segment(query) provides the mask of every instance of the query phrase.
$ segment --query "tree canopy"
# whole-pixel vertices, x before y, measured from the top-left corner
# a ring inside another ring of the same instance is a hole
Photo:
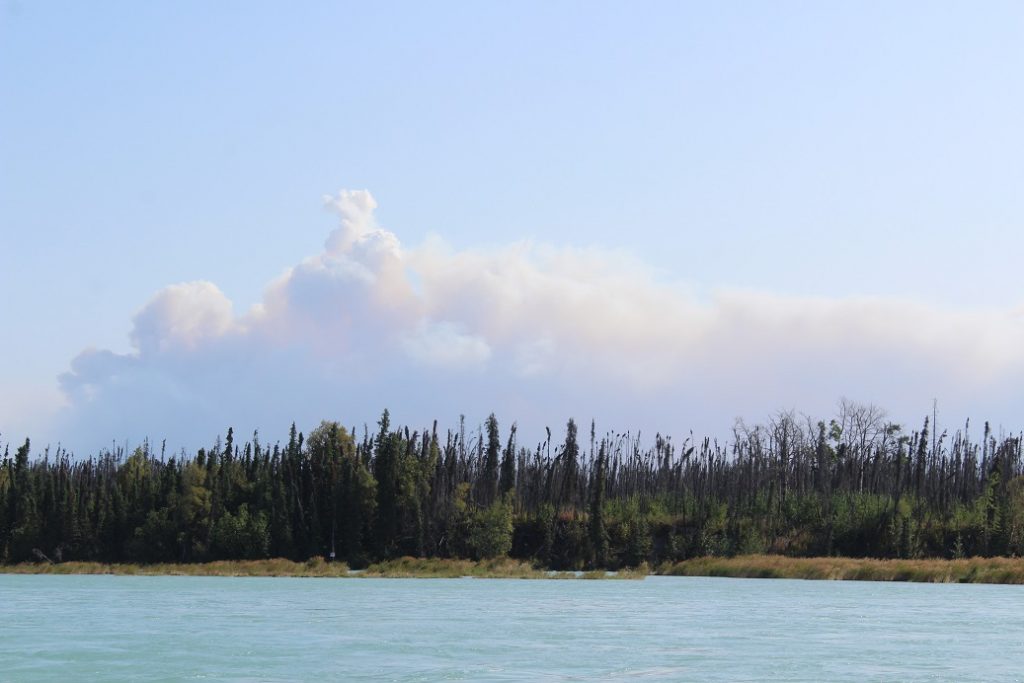
[[[324,421],[305,436],[292,425],[286,442],[266,445],[256,433],[241,444],[231,428],[209,448],[169,456],[146,443],[128,453],[110,450],[82,460],[63,450],[34,457],[28,440],[0,459],[0,562],[81,560],[150,562],[277,557],[304,559],[333,552],[352,566],[400,556],[485,558],[510,554],[555,569],[611,568],[703,556],[763,552],[800,556],[821,555],[910,558],[1024,554],[1024,494],[1020,435],[994,435],[986,424],[981,439],[971,440],[968,429],[937,434],[927,418],[918,432],[889,423],[878,408],[846,403],[828,423],[781,412],[760,426],[738,422],[728,442],[686,439],[681,445],[658,434],[649,445],[630,432],[599,435],[592,424],[588,446],[580,443],[576,422],[570,419],[557,446],[551,434],[533,447],[521,446],[514,423],[503,439],[496,416],[469,433],[464,422],[440,436],[436,423],[424,430],[393,426],[385,410],[374,433],[364,428],[361,439],[339,422]]]

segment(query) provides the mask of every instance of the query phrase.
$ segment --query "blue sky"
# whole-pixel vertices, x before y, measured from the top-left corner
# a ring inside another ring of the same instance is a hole
[[[276,431],[292,420],[372,421],[385,402],[410,420],[495,410],[508,418],[556,424],[572,414],[670,430],[719,431],[739,413],[756,420],[781,407],[826,412],[842,394],[889,407],[899,419],[918,419],[937,397],[952,419],[987,417],[1017,427],[1022,298],[1017,263],[1024,244],[1024,130],[1021,126],[1024,10],[1018,3],[822,3],[470,3],[448,4],[93,3],[4,2],[0,14],[0,317],[6,324],[0,343],[0,432],[6,442],[31,433],[89,450],[112,439],[168,438],[191,446],[230,424]],[[388,310],[419,322],[407,329],[384,325],[374,290],[291,289],[289,315],[257,324],[246,317],[277,279],[311,257],[364,264],[356,252],[324,248],[324,240],[354,209],[323,204],[342,189],[370,190],[377,209],[351,233],[360,239],[382,229],[401,243],[405,277],[432,292]],[[473,301],[457,292],[479,287],[481,272],[548,282],[549,268],[562,269],[566,310],[577,310],[579,290],[594,299],[572,328],[552,328],[528,297],[503,319],[538,327],[546,364],[536,365],[529,338],[473,311],[510,300],[492,292]],[[214,342],[224,334],[240,345],[216,366],[226,387],[272,364],[268,339],[297,366],[288,382],[271,373],[246,391],[266,399],[233,410],[201,403]],[[85,350],[110,351],[123,364],[76,395],[57,379]],[[216,329],[178,337],[183,309],[219,310],[221,296],[237,321],[199,316]],[[676,294],[672,325],[653,335],[619,338],[606,332],[625,322],[660,329],[658,306]],[[320,324],[282,340],[270,332],[313,300]],[[331,393],[353,364],[367,368],[365,402]],[[173,363],[139,348],[138,338],[165,333],[184,345]],[[167,286],[197,282],[216,287],[173,291],[181,298],[135,318]],[[601,378],[611,366],[668,380]],[[340,319],[379,331],[356,345]],[[618,292],[631,312],[610,314],[599,299]],[[452,348],[476,371],[452,371]],[[329,340],[331,351],[305,349],[310,338]],[[397,354],[406,380],[384,370]],[[752,367],[710,353],[725,347]],[[309,400],[272,397],[285,387]],[[658,359],[663,371],[644,367],[639,356]],[[723,296],[744,314],[723,315]],[[703,339],[672,345],[694,328]],[[124,403],[150,405],[145,416]],[[438,384],[452,400],[438,403]]]

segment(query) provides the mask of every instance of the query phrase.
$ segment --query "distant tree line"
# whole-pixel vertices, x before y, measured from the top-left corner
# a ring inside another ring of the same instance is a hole
[[[572,419],[559,439],[550,433],[536,445],[520,444],[515,424],[503,432],[494,416],[469,433],[463,420],[454,430],[395,428],[386,410],[373,433],[365,428],[360,438],[337,422],[323,422],[305,437],[292,426],[287,443],[263,444],[257,434],[238,444],[232,429],[212,447],[168,457],[145,443],[129,454],[116,449],[82,460],[62,450],[32,458],[28,439],[0,461],[0,561],[187,562],[242,558],[335,556],[353,566],[397,556],[486,558],[510,554],[555,569],[632,566],[699,556],[755,553],[911,558],[1024,555],[1024,495],[1020,435],[993,434],[986,423],[980,441],[971,441],[968,428],[936,434],[927,417],[919,431],[904,431],[875,407],[843,402],[836,417],[825,423],[784,411],[757,427],[738,422],[728,443],[688,438],[680,444],[658,435],[647,445],[635,434],[581,434]]]

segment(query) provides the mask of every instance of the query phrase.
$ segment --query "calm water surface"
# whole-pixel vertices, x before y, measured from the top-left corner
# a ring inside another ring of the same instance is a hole
[[[179,680],[273,681],[373,680],[410,681],[572,681],[595,680],[739,681],[1024,681],[1024,587],[650,577],[643,581],[577,581],[229,578],[0,575],[0,681]]]

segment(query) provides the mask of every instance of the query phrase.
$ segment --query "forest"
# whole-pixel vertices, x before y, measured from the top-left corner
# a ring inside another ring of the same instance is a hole
[[[994,434],[987,423],[975,441],[968,423],[953,432],[934,430],[931,415],[914,431],[889,422],[878,407],[844,401],[828,422],[782,411],[758,426],[737,421],[729,440],[652,438],[630,433],[598,433],[593,422],[582,431],[571,418],[560,437],[548,430],[540,443],[522,444],[514,424],[503,430],[494,414],[474,429],[464,423],[440,433],[436,422],[422,431],[393,425],[386,410],[374,429],[357,430],[326,420],[304,436],[293,424],[285,442],[264,443],[257,432],[242,444],[231,428],[210,447],[171,455],[147,442],[131,451],[114,448],[84,459],[61,449],[33,454],[29,439],[14,448],[6,444],[0,468],[0,560],[4,563],[86,561],[152,563],[279,557],[301,560],[319,556],[343,561],[353,568],[401,556],[480,559],[509,556],[552,569],[613,569],[696,558],[763,553],[802,557],[951,558],[1024,555],[1024,495],[1020,434]]]

